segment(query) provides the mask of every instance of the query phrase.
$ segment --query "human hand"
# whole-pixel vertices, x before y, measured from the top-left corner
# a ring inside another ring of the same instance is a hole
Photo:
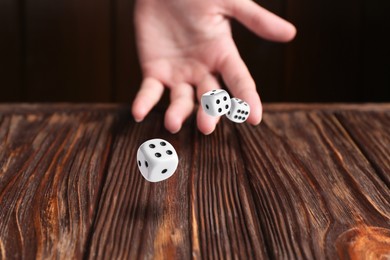
[[[229,19],[236,19],[259,36],[268,40],[286,42],[294,38],[296,31],[293,25],[249,0],[137,0],[135,10],[135,21],[137,42],[139,57],[144,79],[133,103],[132,112],[136,121],[141,121],[157,103],[160,99],[165,87],[169,88],[171,102],[166,112],[164,121],[166,129],[173,133],[178,132],[186,118],[192,113],[195,103],[195,92],[199,103],[203,93],[213,89],[221,88],[216,77],[221,75],[226,85],[233,96],[244,100],[251,106],[251,113],[246,121],[255,125],[260,123],[262,116],[262,107],[255,83],[239,53],[232,37]],[[197,125],[200,131],[209,135],[215,128],[219,118],[208,116],[199,105],[197,116]]]

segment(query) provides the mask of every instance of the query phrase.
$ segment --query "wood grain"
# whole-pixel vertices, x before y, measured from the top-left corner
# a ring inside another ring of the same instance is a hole
[[[366,112],[344,111],[336,114],[337,117],[346,129],[360,150],[369,160],[372,166],[389,189],[390,187],[390,113],[388,110],[381,113],[377,113],[368,111]]]
[[[101,115],[97,112],[83,113],[63,113],[41,114],[33,112],[29,114],[0,114],[0,258],[4,259],[65,258],[80,258],[87,244],[90,226],[94,215],[98,196],[104,171],[110,148],[112,137],[112,126],[116,115],[111,114]]]
[[[254,210],[252,197],[249,191],[249,184],[244,170],[245,162],[242,157],[238,139],[232,123],[224,118],[217,129],[215,134],[210,136],[198,135],[196,141],[194,149],[194,164],[192,168],[191,185],[191,212],[193,256],[197,258],[206,258],[223,259],[232,257],[239,259],[264,259],[267,255],[265,245],[258,221],[258,216]]]
[[[141,123],[135,123],[130,116],[130,109],[127,105],[109,104],[0,104],[0,259],[18,258],[113,259],[366,259],[382,259],[390,256],[390,191],[389,187],[390,105],[357,104],[353,105],[339,105],[266,104],[263,122],[258,126],[235,124],[223,117],[213,134],[204,137],[196,128],[194,115],[190,117],[178,134],[170,134],[164,128],[162,112],[154,111]],[[166,181],[155,183],[146,182],[136,166],[136,152],[140,144],[155,137],[166,139],[174,146],[179,156],[179,165],[175,174]]]
[[[264,245],[250,196],[247,192],[248,185],[240,160],[238,145],[230,124],[223,123],[222,127],[214,137],[195,135],[194,144],[191,140],[194,133],[193,126],[185,126],[185,130],[174,138],[155,126],[158,119],[151,117],[145,123],[143,127],[129,125],[125,126],[115,143],[112,163],[109,168],[97,217],[94,227],[90,258],[157,258],[161,259],[172,258],[179,259],[208,257],[221,258],[232,256],[240,258],[264,258],[265,253]],[[172,143],[180,156],[179,167],[175,175],[165,182],[157,183],[147,183],[139,174],[136,164],[136,152],[142,141],[155,137],[158,133]],[[231,161],[232,156],[238,160]],[[231,142],[225,142],[230,138]]]
[[[390,225],[390,191],[365,156],[361,152],[342,125],[332,113],[303,111],[281,112],[265,114],[263,123],[257,129],[244,125],[238,127],[244,151],[251,151],[243,154],[245,159],[252,192],[267,245],[272,258],[299,258],[312,259],[337,257],[336,240],[342,233],[352,229],[367,227],[377,227],[383,230],[382,235],[387,237]],[[390,249],[385,252],[390,253]]]
[[[185,259],[191,257],[188,209],[189,194],[188,189],[188,181],[191,163],[191,153],[192,143],[191,138],[193,126],[186,125],[184,130],[177,136],[170,135],[162,128],[161,119],[156,114],[148,117],[143,124],[137,124],[125,122],[117,136],[113,148],[112,159],[109,164],[107,178],[104,186],[96,220],[94,226],[90,251],[86,253],[89,258],[115,258],[120,259],[149,258],[156,257],[161,259],[168,258]],[[148,183],[139,172],[137,165],[136,154],[138,148],[145,140],[159,137],[166,140],[173,145],[180,156],[179,165],[176,173],[167,181],[156,183]]]

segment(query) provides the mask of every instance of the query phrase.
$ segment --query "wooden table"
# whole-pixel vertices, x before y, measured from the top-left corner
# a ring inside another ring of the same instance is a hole
[[[256,127],[245,124],[234,124],[224,118],[212,135],[204,136],[197,131],[193,115],[179,134],[171,135],[163,127],[163,114],[154,111],[143,123],[133,123],[128,105],[70,104],[2,104],[0,108],[0,258],[63,258],[150,259],[228,258],[245,259],[320,259],[324,258],[361,259],[390,257],[390,104],[372,105],[326,105],[266,104],[263,123]],[[146,140],[155,137],[166,139],[176,148],[180,160],[177,172],[167,181],[152,183],[145,181],[137,169],[136,152],[139,145]]]

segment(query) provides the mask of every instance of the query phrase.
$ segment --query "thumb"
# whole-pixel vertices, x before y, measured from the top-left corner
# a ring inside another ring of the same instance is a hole
[[[268,40],[282,42],[287,42],[291,40],[295,37],[296,32],[296,28],[289,22],[271,12],[260,6],[253,1],[249,0],[230,0],[227,8],[228,14],[233,18],[237,20],[249,29],[261,37]]]

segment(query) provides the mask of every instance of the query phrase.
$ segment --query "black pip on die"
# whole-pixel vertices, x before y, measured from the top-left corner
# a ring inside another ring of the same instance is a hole
[[[219,89],[221,90],[214,90],[207,92],[201,96],[201,104],[204,111],[208,114],[212,116],[220,116],[226,114],[229,110],[231,106],[231,100],[229,95],[225,90]]]
[[[246,121],[250,113],[250,108],[248,104],[244,101],[240,99],[236,98],[232,98],[231,101],[231,107],[230,111],[226,114],[227,118],[234,122],[238,123],[242,123]]]
[[[173,146],[168,142],[162,139],[152,139],[143,143],[139,148],[137,152],[137,161],[138,167],[143,177],[147,180],[151,182],[157,182],[165,180],[173,175],[178,165],[178,157],[176,152]]]

